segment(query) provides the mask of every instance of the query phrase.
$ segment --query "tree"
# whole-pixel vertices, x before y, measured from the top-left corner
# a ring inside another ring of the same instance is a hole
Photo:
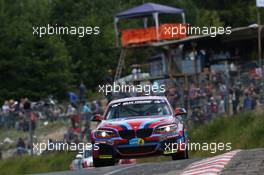
[[[70,67],[71,62],[70,57],[64,43],[60,38],[56,36],[40,38],[32,34],[32,27],[35,26],[40,25],[41,22],[45,23],[49,19],[48,1],[44,1],[40,3],[36,0],[18,1],[13,2],[1,0],[1,10],[0,19],[2,26],[0,29],[0,40],[2,41],[0,44],[0,79],[2,83],[0,85],[0,96],[2,99],[9,98],[19,98],[23,96],[27,96],[34,99],[40,98],[52,94],[62,97],[66,94],[67,89],[72,79],[72,75]]]
[[[205,0],[201,1],[191,0],[128,0],[126,1],[120,0],[24,0],[0,0],[0,81],[0,99],[11,98],[18,98],[22,96],[27,96],[38,99],[46,96],[52,94],[61,98],[66,97],[66,91],[73,88],[77,89],[82,79],[88,90],[95,90],[98,84],[103,83],[107,70],[116,68],[120,52],[120,48],[115,48],[115,39],[113,23],[113,18],[115,14],[126,9],[148,2],[153,2],[175,7],[181,8],[185,10],[187,22],[192,26],[229,26],[233,27],[246,26],[256,22],[256,12],[255,1],[241,0]],[[100,34],[81,37],[70,35],[48,35],[41,37],[32,34],[32,26],[47,26],[47,24],[61,26],[83,26],[100,27]],[[126,61],[126,65],[130,65],[134,63],[142,63],[154,53],[153,49],[138,49],[133,52]],[[130,20],[131,24],[124,20],[122,27],[137,27],[142,26],[142,21]],[[130,73],[130,69],[126,69],[125,73]]]

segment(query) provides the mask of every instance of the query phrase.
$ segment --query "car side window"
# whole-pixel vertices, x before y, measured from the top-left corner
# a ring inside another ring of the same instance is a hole
[[[118,109],[120,108],[110,107],[107,114],[106,118],[108,119],[113,118],[117,118],[118,114]]]

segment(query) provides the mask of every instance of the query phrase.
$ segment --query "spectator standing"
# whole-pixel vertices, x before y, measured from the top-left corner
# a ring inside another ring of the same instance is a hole
[[[177,106],[177,102],[179,98],[179,94],[177,93],[177,89],[174,87],[170,88],[169,87],[167,94],[167,98],[170,104],[171,104],[173,108],[174,110]]]
[[[79,88],[80,92],[80,101],[82,104],[85,100],[85,96],[86,90],[87,90],[85,85],[84,84],[82,80]]]
[[[135,79],[138,79],[138,70],[135,68],[134,67],[132,71],[133,79],[137,80]]]
[[[95,100],[93,100],[91,107],[91,109],[94,115],[95,114],[99,114],[100,112],[100,107],[99,103]]]
[[[27,111],[31,109],[31,104],[28,98],[26,96],[23,100],[23,106],[24,110],[28,110]]]
[[[2,116],[3,114],[2,118],[3,116],[2,121],[6,127],[7,124],[9,112],[9,102],[6,100],[3,105],[2,108]]]
[[[81,121],[80,120],[79,115],[76,114],[76,109],[72,106],[74,105],[69,104],[67,108],[67,110],[66,114],[68,118],[70,118],[72,126],[72,128],[77,128],[77,124],[76,126],[77,122]]]
[[[232,103],[233,113],[236,114],[237,112],[237,108],[239,103],[240,95],[241,91],[240,93],[239,87],[235,86],[234,85],[230,92],[232,96]]]
[[[27,153],[26,146],[25,142],[24,141],[20,136],[17,141],[16,148],[17,154],[20,155]]]
[[[2,107],[2,111],[4,114],[8,114],[9,110],[9,102],[6,100],[3,105]]]
[[[243,109],[244,107],[244,111],[246,111],[251,110],[253,105],[253,101],[249,94],[247,92],[245,95],[244,103],[243,107],[244,105]]]
[[[224,111],[228,111],[228,97],[229,93],[227,93],[227,89],[228,91],[226,84],[225,84],[221,81],[219,85],[219,89],[221,98],[220,102],[222,99],[224,102],[224,109],[225,107]]]
[[[8,120],[7,124],[8,128],[13,128],[15,124],[15,107],[17,102],[16,102],[12,99],[10,100],[9,101],[9,111]]]
[[[67,107],[67,110],[66,115],[69,117],[75,113],[76,111],[76,110],[70,103]]]
[[[225,112],[225,103],[224,98],[220,98],[222,99],[219,101],[218,110],[219,115],[220,114],[224,114]]]
[[[193,108],[195,95],[196,93],[195,85],[196,84],[192,83],[190,88],[189,91],[188,97],[189,99],[190,107]]]
[[[88,104],[89,103],[85,103],[82,108],[82,113],[84,117],[84,118],[86,121],[90,120],[91,112],[91,110]]]

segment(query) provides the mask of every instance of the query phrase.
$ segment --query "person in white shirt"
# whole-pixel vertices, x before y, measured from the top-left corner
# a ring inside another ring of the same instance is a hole
[[[2,108],[2,115],[3,113],[2,118],[2,122],[6,127],[8,122],[8,118],[10,107],[9,106],[9,102],[6,100],[3,105]]]
[[[8,115],[9,111],[9,105],[8,101],[5,101],[2,107],[2,111],[4,115]]]

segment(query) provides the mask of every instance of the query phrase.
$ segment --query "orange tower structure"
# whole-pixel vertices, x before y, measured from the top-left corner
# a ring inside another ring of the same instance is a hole
[[[127,52],[127,48],[132,45],[135,46],[144,44],[152,42],[158,42],[164,40],[176,39],[180,39],[186,37],[186,33],[180,33],[181,28],[186,28],[185,21],[185,14],[183,9],[176,8],[168,6],[152,3],[146,3],[141,5],[127,10],[119,13],[115,16],[114,21],[115,26],[116,42],[117,46],[120,46],[119,37],[120,37],[122,49],[117,68],[114,80],[116,81],[120,78],[124,64],[125,57]],[[131,18],[142,18],[144,23],[144,28],[136,29],[127,29],[120,31],[118,24],[121,19],[129,19]],[[163,24],[159,25],[159,14],[180,14],[182,18],[182,23],[171,23]],[[155,22],[155,26],[148,27],[147,24],[148,17],[153,17]],[[121,32],[121,38],[120,36]]]

